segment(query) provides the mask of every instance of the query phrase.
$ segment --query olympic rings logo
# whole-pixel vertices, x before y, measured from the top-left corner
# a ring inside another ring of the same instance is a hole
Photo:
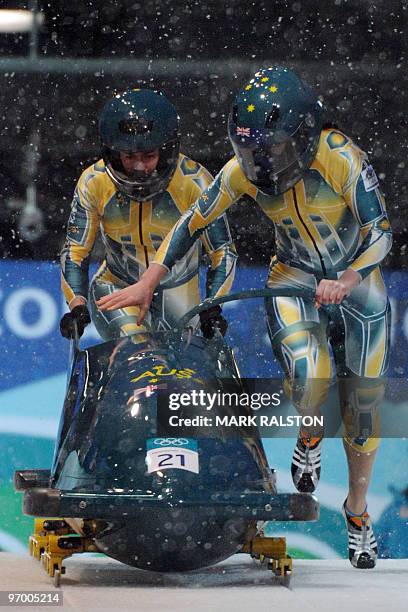
[[[153,444],[159,446],[183,446],[188,444],[188,440],[184,438],[157,438],[153,440]]]

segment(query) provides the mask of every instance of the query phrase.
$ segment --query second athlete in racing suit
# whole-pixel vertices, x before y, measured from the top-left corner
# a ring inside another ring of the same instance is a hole
[[[343,508],[349,535],[349,558],[355,567],[370,568],[376,564],[377,548],[366,507],[365,498],[378,439],[377,407],[384,393],[383,378],[388,368],[390,307],[379,266],[391,247],[391,230],[377,178],[363,151],[338,129],[323,129],[322,105],[312,90],[290,70],[277,67],[259,71],[237,96],[229,117],[229,135],[236,155],[223,168],[214,181],[179,221],[160,247],[155,262],[170,270],[204,230],[244,194],[251,196],[276,227],[276,254],[272,259],[267,280],[267,287],[310,290],[311,298],[277,297],[267,301],[269,331],[275,352],[286,374],[287,390],[300,410],[315,414],[326,399],[332,375],[329,341],[333,351],[345,424],[344,443],[349,465],[350,489]],[[293,456],[292,472],[294,482],[299,491],[313,491],[319,479],[322,431],[311,437],[301,431]],[[152,291],[165,270],[153,264],[138,284],[123,293],[124,303],[135,303],[146,309]]]
[[[68,305],[81,304],[77,323],[81,323],[87,312],[84,304],[88,299],[93,321],[99,333],[104,339],[133,334],[145,329],[137,325],[138,308],[133,306],[102,312],[97,308],[96,301],[136,282],[154,259],[161,242],[180,217],[210,184],[213,179],[204,167],[179,152],[178,119],[175,109],[162,93],[136,89],[127,91],[108,102],[102,113],[100,128],[105,157],[84,171],[77,184],[67,228],[67,239],[61,257],[63,290]],[[207,274],[207,297],[221,296],[229,291],[234,277],[236,256],[225,215],[221,216],[201,236],[199,242],[193,241],[185,254],[171,268],[161,284],[153,302],[148,321],[156,329],[165,329],[173,326],[180,317],[200,302],[198,273],[202,245],[209,258],[211,265]],[[88,289],[88,271],[90,255],[99,230],[102,237],[105,253],[103,261]],[[142,155],[154,157],[156,150],[158,159],[156,167],[150,174],[143,169],[125,173],[126,156]],[[61,329],[70,335],[73,314],[69,312],[61,322]],[[219,309],[209,314],[213,323],[221,327],[224,321]],[[205,316],[201,322],[202,328],[212,335]]]

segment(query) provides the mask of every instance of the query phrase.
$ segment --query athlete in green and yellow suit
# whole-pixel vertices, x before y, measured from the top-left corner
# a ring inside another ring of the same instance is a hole
[[[376,564],[377,548],[366,507],[366,495],[379,435],[377,409],[384,392],[383,380],[388,368],[390,308],[379,265],[391,247],[391,230],[377,178],[364,153],[347,136],[337,129],[323,129],[323,107],[315,94],[293,71],[275,67],[257,72],[237,96],[229,116],[229,135],[236,155],[223,168],[214,181],[178,222],[159,249],[155,262],[137,284],[114,295],[115,304],[138,304],[143,315],[150,302],[152,293],[159,280],[186,251],[202,232],[244,194],[251,196],[276,227],[276,254],[272,259],[266,286],[285,290],[302,289],[310,292],[311,298],[279,297],[267,301],[270,337],[285,374],[290,396],[301,411],[316,414],[326,398],[332,375],[331,345],[335,362],[346,429],[344,443],[349,465],[349,492],[343,507],[349,534],[349,559],[355,567],[370,568]],[[313,491],[319,479],[322,431],[309,435],[301,431],[293,456],[292,475],[298,491]],[[100,301],[101,309],[110,308],[111,298]]]
[[[102,312],[96,307],[96,301],[136,282],[154,259],[161,242],[180,217],[212,182],[212,177],[204,167],[180,153],[179,120],[176,110],[163,94],[149,90],[135,89],[116,96],[105,105],[100,119],[100,131],[103,148],[103,158],[85,170],[78,181],[68,222],[66,242],[62,252],[62,286],[66,300],[71,310],[61,320],[61,332],[67,337],[72,337],[75,322],[80,333],[89,319],[86,303],[88,299],[93,321],[100,335],[106,340],[143,331],[144,327],[137,326],[138,308],[133,306]],[[207,297],[217,297],[229,292],[234,276],[236,257],[225,214],[207,228],[198,241],[193,241],[187,251],[171,266],[156,295],[149,316],[149,322],[154,329],[165,329],[173,326],[180,317],[200,302],[198,273],[202,245],[209,258],[211,265],[207,274]],[[88,267],[91,252],[99,230],[104,244],[105,256],[88,289]],[[204,335],[210,336],[215,325],[225,332],[226,324],[219,307],[213,307],[200,318]]]

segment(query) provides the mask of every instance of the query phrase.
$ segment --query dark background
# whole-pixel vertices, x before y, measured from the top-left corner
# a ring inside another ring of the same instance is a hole
[[[45,16],[38,33],[37,57],[33,57],[29,34],[0,34],[0,256],[56,259],[61,247],[73,189],[82,170],[99,156],[97,121],[102,106],[114,91],[137,85],[151,85],[164,90],[177,107],[182,119],[183,151],[216,173],[233,153],[226,135],[226,119],[233,96],[254,70],[276,63],[295,68],[322,95],[329,118],[366,150],[381,180],[395,234],[394,248],[386,263],[390,268],[404,268],[407,227],[407,142],[408,76],[406,67],[408,3],[397,0],[359,0],[257,1],[231,0],[211,2],[154,0],[106,2],[40,0],[36,3]],[[242,263],[267,263],[273,246],[273,227],[249,199],[234,206],[228,214]],[[35,240],[26,240],[19,231],[19,201],[24,200],[30,177],[27,155],[38,143],[38,167],[31,179],[37,187],[38,205],[44,214],[44,233]],[[0,1],[0,8],[32,8],[34,2]]]

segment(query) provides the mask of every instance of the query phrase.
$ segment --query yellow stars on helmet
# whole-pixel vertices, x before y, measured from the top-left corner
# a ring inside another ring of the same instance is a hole
[[[268,88],[270,92],[275,93],[278,91],[278,87],[274,84],[272,85]]]
[[[269,77],[263,77],[261,80],[262,83],[265,83],[269,81]]]
[[[255,106],[253,104],[249,104],[247,107],[247,111],[249,112],[253,112],[255,110]]]
[[[204,202],[206,202],[209,198],[209,196],[208,195],[204,193],[201,197]]]
[[[251,89],[252,88],[252,84],[248,84],[245,88],[245,91],[247,91]]]

